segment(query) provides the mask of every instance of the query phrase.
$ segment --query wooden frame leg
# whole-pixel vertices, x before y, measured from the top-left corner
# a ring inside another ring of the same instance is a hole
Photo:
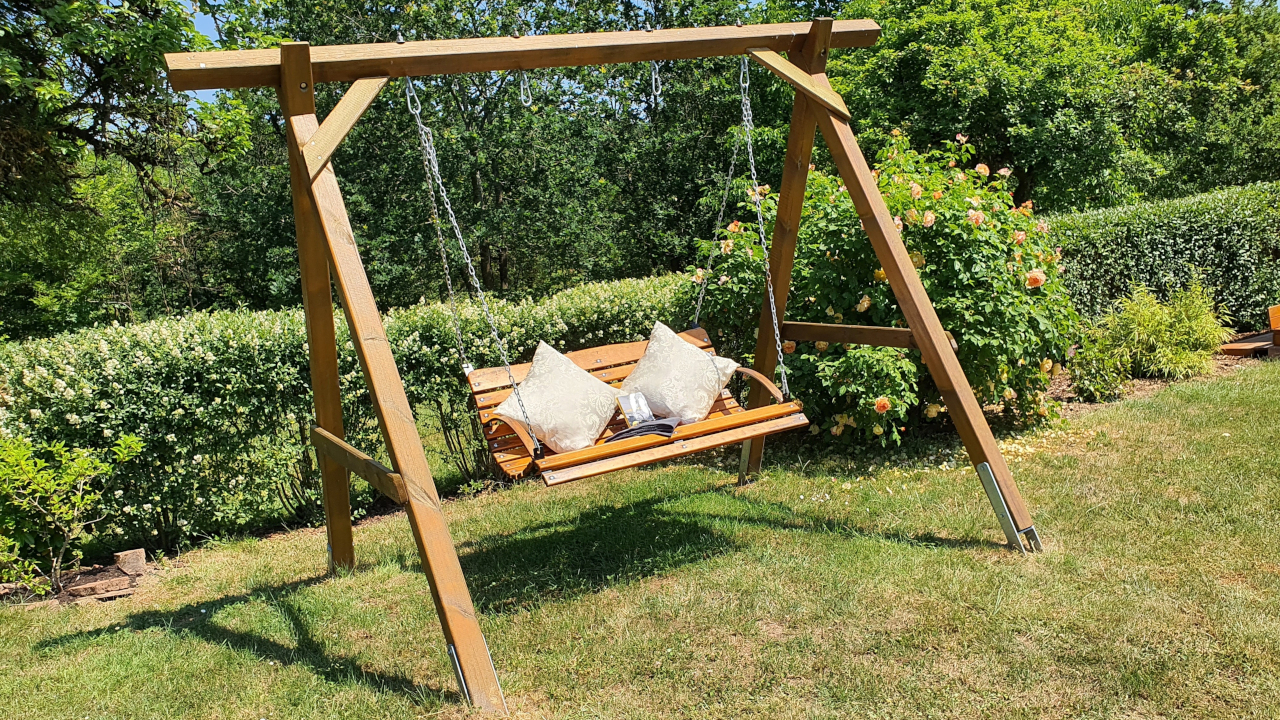
[[[357,247],[340,191],[331,164],[324,167],[311,182],[305,182],[299,190],[310,198],[312,216],[319,228],[350,331],[395,473],[401,476],[408,497],[405,506],[424,571],[427,576],[447,647],[464,697],[480,709],[506,714],[506,705],[443,512],[404,388]],[[281,47],[281,93],[285,96],[310,89],[310,67],[309,46],[305,43],[288,43]],[[286,112],[290,126],[290,166],[306,168],[300,151],[312,140],[320,126],[314,113]]]
[[[780,327],[784,318],[794,262],[795,249],[815,135],[815,113],[812,101],[800,93],[796,93],[791,120],[774,230],[770,247],[769,266],[774,288],[775,301]],[[809,73],[822,73],[825,68],[832,27],[831,18],[820,18],[813,22],[804,49],[794,54],[793,62]],[[755,353],[754,369],[770,379],[774,376],[777,361],[771,309],[767,293],[761,309]],[[739,481],[743,483],[760,470],[765,438],[756,438],[743,443]],[[752,382],[747,401],[748,409],[768,405],[772,400],[767,388],[757,382]]]
[[[316,425],[341,439],[344,434],[330,276],[324,237],[310,196],[306,191],[306,168],[290,153],[290,164],[292,196],[295,220]],[[353,568],[355,562],[353,545],[348,473],[342,466],[322,454],[316,453],[322,481],[322,495],[330,570]],[[311,91],[310,64],[296,67],[299,75],[305,70],[305,77],[293,77],[295,92],[279,91],[279,101],[286,115],[315,113],[314,95]],[[306,92],[295,87],[306,82]]]
[[[817,113],[819,126],[860,217],[926,365],[941,391],[975,468],[986,462],[1018,534],[1027,533],[1034,547],[1039,544],[1031,518],[977,400],[950,344],[879,191],[877,184],[848,124],[827,112]],[[814,79],[820,85],[829,87],[825,77]]]

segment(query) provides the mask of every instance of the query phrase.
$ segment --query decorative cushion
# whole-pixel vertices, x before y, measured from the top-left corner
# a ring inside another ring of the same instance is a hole
[[[631,373],[623,382],[620,389],[623,394],[639,392],[644,396],[655,415],[663,417],[679,417],[684,424],[703,420],[738,366],[733,360],[714,356],[688,342],[662,323],[655,323],[645,352]]]
[[[518,386],[529,421],[527,426],[514,392],[493,411],[509,423],[522,425],[550,449],[558,453],[570,452],[593,445],[614,415],[619,391],[596,378],[544,342],[540,342],[527,377]]]

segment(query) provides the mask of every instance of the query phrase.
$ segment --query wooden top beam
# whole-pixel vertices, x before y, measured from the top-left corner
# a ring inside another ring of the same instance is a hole
[[[311,47],[314,82],[352,82],[361,78],[422,76],[523,69],[583,66],[740,55],[753,47],[786,53],[801,48],[812,23],[794,23],[639,31],[482,38]],[[178,91],[278,86],[280,82],[280,51],[276,49],[165,54],[171,86]],[[869,47],[879,39],[880,27],[872,20],[842,20],[833,22],[832,48]]]

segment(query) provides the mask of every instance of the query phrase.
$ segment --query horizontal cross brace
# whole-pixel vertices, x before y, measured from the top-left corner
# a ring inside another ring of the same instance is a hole
[[[349,82],[368,77],[397,77],[457,74],[462,73],[596,65],[740,55],[754,48],[788,53],[802,46],[812,24],[808,22],[641,31],[481,38],[313,47],[310,52],[314,82]],[[169,80],[176,91],[278,86],[280,82],[280,49],[165,54]],[[842,20],[834,22],[830,46],[838,48],[869,47],[879,39],[880,27],[872,20]]]
[[[404,481],[400,475],[322,428],[312,425],[310,435],[311,441],[317,452],[323,454],[341,465],[349,471],[366,480],[376,489],[398,504],[403,505],[408,499]]]
[[[895,347],[911,349],[918,349],[912,330],[901,328],[797,322],[784,322],[780,330],[783,339],[801,342],[813,342],[822,341],[838,343],[849,343],[881,347]],[[954,338],[949,331],[946,335],[954,351],[959,349]]]

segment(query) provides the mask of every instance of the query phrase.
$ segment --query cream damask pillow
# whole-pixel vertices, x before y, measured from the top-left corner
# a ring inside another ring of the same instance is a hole
[[[518,386],[529,421],[527,426],[514,392],[493,411],[508,422],[521,424],[550,449],[558,453],[570,452],[593,445],[614,415],[619,391],[596,378],[544,342],[540,342],[527,377]]]
[[[619,389],[625,394],[641,392],[656,416],[678,417],[686,424],[703,420],[738,366],[733,360],[711,355],[689,343],[662,323],[655,323],[646,351]]]

